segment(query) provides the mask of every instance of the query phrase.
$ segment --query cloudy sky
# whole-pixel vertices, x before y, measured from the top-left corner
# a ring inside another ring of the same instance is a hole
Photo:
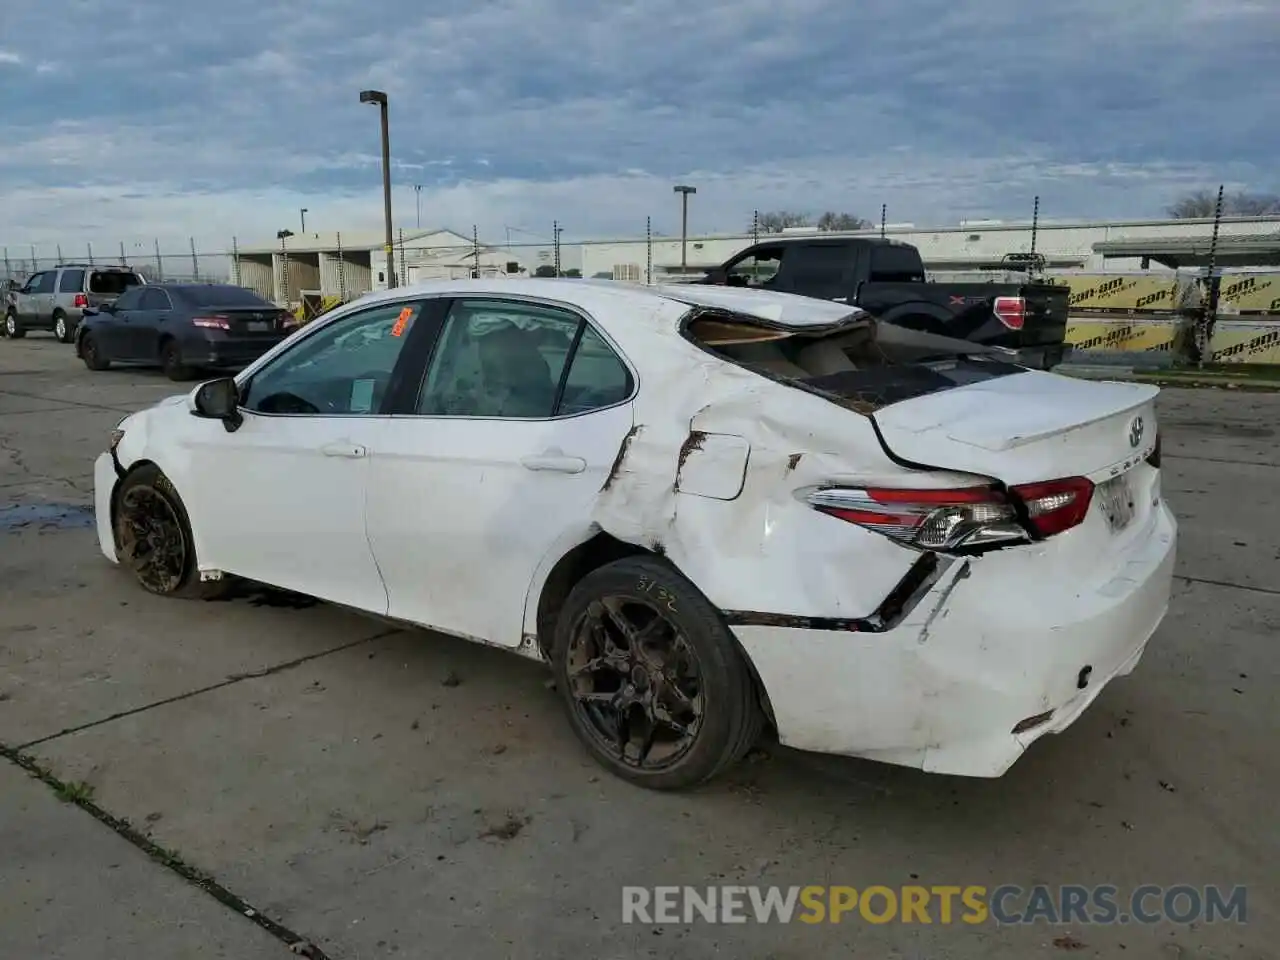
[[[368,86],[390,92],[396,222],[412,228],[419,183],[422,221],[493,239],[547,236],[557,218],[571,237],[642,234],[647,214],[661,233],[680,230],[673,183],[692,182],[691,231],[740,231],[756,209],[838,210],[876,219],[886,202],[890,220],[940,225],[971,217],[1027,218],[1035,194],[1051,218],[1155,216],[1187,189],[1218,184],[1279,191],[1280,0],[611,0],[386,0],[368,5],[344,0],[4,0],[0,26],[0,242],[11,246],[197,240],[202,247],[262,242],[282,226],[297,230],[301,206],[312,229],[376,229],[381,222],[377,111],[357,97]]]

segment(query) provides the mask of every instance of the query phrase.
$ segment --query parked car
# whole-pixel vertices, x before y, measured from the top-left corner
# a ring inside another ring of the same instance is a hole
[[[71,344],[85,311],[102,307],[112,302],[129,288],[145,284],[144,277],[128,267],[98,266],[87,264],[63,264],[53,268],[33,274],[22,287],[13,292],[5,309],[5,336],[16,339],[24,337],[29,330],[49,330],[62,342]]]
[[[1016,283],[976,282],[929,282],[918,248],[889,238],[798,236],[774,238],[751,246],[711,272],[702,283],[763,288],[856,305],[880,319],[901,326],[1018,351],[1020,363],[1047,370],[1061,362],[1068,351],[1065,342],[1070,290],[1064,286],[1029,280]]]
[[[615,774],[651,788],[684,788],[725,770],[751,747],[766,722],[794,748],[867,757],[949,774],[1000,776],[1035,739],[1067,728],[1113,678],[1131,672],[1168,608],[1175,552],[1176,522],[1162,497],[1154,386],[1070,378],[1013,365],[971,344],[882,324],[856,308],[768,291],[534,278],[443,281],[371,294],[315,320],[235,377],[217,379],[123,419],[94,467],[100,550],[154,594],[207,597],[242,577],[549,661],[570,723],[588,752]]]
[[[295,317],[250,290],[234,285],[165,283],[130,289],[112,304],[87,311],[76,338],[76,352],[90,370],[106,370],[114,361],[161,366],[171,380],[189,380],[201,369],[241,369],[286,337],[298,325]]]

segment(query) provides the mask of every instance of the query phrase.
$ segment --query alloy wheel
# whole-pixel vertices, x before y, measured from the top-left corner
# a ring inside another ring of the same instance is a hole
[[[605,752],[627,765],[646,772],[669,768],[690,751],[698,735],[705,707],[702,679],[697,658],[687,639],[657,606],[629,597],[605,597],[591,604],[572,632],[568,650],[567,669],[574,706],[589,733]]]
[[[143,586],[157,593],[171,593],[180,586],[187,568],[189,548],[183,524],[173,503],[153,487],[139,485],[127,490],[121,500],[118,516],[119,544],[121,556],[132,568]]]

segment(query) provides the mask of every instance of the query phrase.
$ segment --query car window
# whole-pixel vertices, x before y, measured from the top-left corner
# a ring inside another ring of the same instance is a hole
[[[758,248],[749,255],[731,263],[727,271],[727,284],[731,286],[747,286],[754,287],[771,286],[780,268],[782,259],[786,251],[784,246]]]
[[[573,356],[560,403],[556,411],[557,416],[575,415],[618,404],[628,399],[632,391],[632,378],[628,369],[594,328],[588,325],[584,330]]]
[[[885,244],[872,247],[868,279],[872,282],[895,282],[904,283],[925,281],[925,274],[920,256],[917,249],[907,246]]]
[[[82,292],[83,288],[85,272],[84,270],[74,269],[76,270],[63,270],[58,281],[58,292]]]
[[[53,293],[55,288],[56,273],[52,272],[47,272],[39,275],[39,280],[38,285],[34,286],[32,292],[37,293]]]
[[[37,273],[31,275],[21,287],[19,292],[32,293],[37,288],[43,275],[42,273]]]
[[[167,294],[160,290],[152,288],[144,288],[141,296],[139,309],[161,311],[170,309],[171,305]]]
[[[276,309],[273,305],[252,291],[245,288],[222,285],[212,285],[205,287],[189,287],[179,288],[182,300],[191,305],[202,308],[209,307],[248,307],[265,310]]]
[[[343,317],[298,342],[251,377],[243,403],[246,409],[260,413],[303,415],[365,415],[378,412],[400,355],[422,305],[396,303],[383,305]]]
[[[134,310],[139,309],[143,288],[133,288],[120,295],[114,302],[115,306],[118,310]]]
[[[137,274],[126,271],[96,271],[91,274],[89,292],[93,293],[111,295],[118,295],[122,293],[128,288],[141,285],[142,281]]]
[[[547,418],[552,416],[561,377],[582,318],[570,311],[533,304],[496,300],[458,300],[450,310],[420,394],[416,412],[422,415],[515,418]]]

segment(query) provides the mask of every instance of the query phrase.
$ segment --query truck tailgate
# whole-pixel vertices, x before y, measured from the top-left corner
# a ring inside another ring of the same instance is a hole
[[[1035,283],[1024,286],[1021,291],[1026,304],[1025,317],[1020,346],[1029,347],[1060,344],[1065,340],[1069,311],[1070,289],[1065,286]]]

